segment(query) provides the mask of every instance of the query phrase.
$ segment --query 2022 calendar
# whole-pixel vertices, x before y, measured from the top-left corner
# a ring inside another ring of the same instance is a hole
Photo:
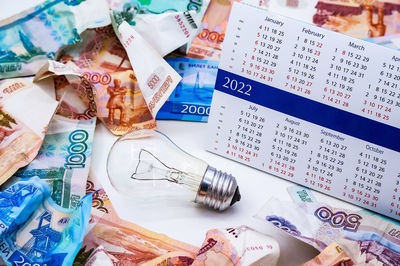
[[[207,149],[215,153],[344,200],[400,220],[400,52],[327,30],[241,3],[234,3],[230,17],[219,67],[209,122],[209,143]]]

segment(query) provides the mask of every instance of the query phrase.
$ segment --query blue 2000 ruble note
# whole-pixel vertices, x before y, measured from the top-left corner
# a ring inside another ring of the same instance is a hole
[[[197,121],[206,122],[208,119],[212,97],[214,89],[218,66],[218,62],[216,61],[204,60],[180,57],[181,58],[166,58],[167,62],[182,76],[182,80],[170,96],[168,100],[162,107],[157,115],[156,119],[173,119],[191,121]]]
[[[37,177],[21,180],[0,192],[0,247],[0,255],[8,266],[15,265],[72,265],[74,259],[82,244],[90,217],[92,201],[92,194],[86,195],[74,209],[62,208],[55,203],[50,196],[50,188],[46,182]]]

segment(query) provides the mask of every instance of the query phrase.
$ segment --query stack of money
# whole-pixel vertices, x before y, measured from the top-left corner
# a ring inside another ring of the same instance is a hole
[[[95,249],[90,261],[98,261],[99,254],[124,262],[132,261],[143,262],[147,261],[152,265],[164,262],[182,263],[189,266],[199,249],[120,220],[107,199],[105,207],[91,209],[93,191],[86,191],[91,159],[92,148],[97,116],[114,135],[121,135],[133,130],[156,127],[155,116],[182,78],[162,57],[180,47],[187,47],[201,30],[201,21],[209,2],[183,0],[167,3],[163,1],[105,0],[70,0],[65,1],[46,1],[13,17],[0,21],[0,80],[0,105],[0,220],[1,256],[9,266],[21,263],[25,265],[71,265],[77,255],[77,261],[90,250]],[[120,257],[111,247],[120,245],[120,238],[113,238],[120,233],[138,239],[121,247],[126,251],[141,247],[143,252],[139,256],[135,253],[124,252]],[[107,195],[103,191],[97,191],[93,200],[94,205]],[[85,236],[86,228],[90,225],[93,229]],[[154,246],[153,250],[147,250],[146,245]],[[85,246],[78,255],[83,241]],[[104,216],[102,211],[107,211],[109,215]],[[89,224],[90,213],[93,221]]]
[[[244,2],[282,13],[293,14],[320,26],[398,49],[399,29],[397,22],[400,5],[397,1],[325,0],[314,1],[312,5],[303,0],[179,0],[175,1],[153,0],[55,0],[42,2],[38,5],[0,22],[0,255],[8,265],[270,265],[277,265],[279,256],[279,245],[274,239],[245,225],[209,231],[201,248],[187,244],[123,220],[118,216],[101,184],[93,176],[88,180],[97,117],[113,135],[122,135],[133,130],[156,127],[156,118],[198,121],[207,121],[226,29],[233,2]],[[316,202],[311,193],[303,188],[292,188],[296,203],[285,203],[275,200],[269,201],[257,216],[320,250],[321,254],[303,265],[398,265],[400,260],[399,226],[395,224],[367,214],[338,209]]]

